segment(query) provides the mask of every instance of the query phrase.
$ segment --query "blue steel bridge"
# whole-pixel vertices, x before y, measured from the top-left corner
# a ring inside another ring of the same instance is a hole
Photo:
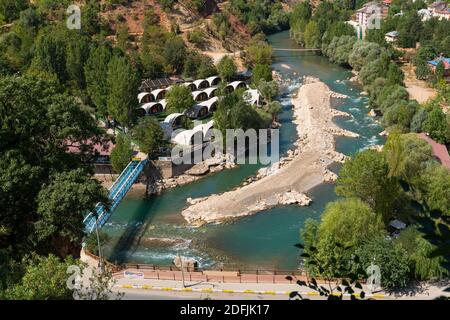
[[[111,204],[109,209],[105,208],[101,203],[97,204],[93,212],[89,213],[85,218],[83,222],[87,233],[91,233],[96,228],[96,220],[98,220],[98,228],[101,228],[105,224],[137,179],[145,167],[148,161],[147,159],[142,160],[136,159],[130,162],[110,188],[108,197]]]

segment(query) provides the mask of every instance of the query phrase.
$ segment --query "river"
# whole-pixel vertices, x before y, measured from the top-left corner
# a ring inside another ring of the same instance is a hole
[[[299,231],[307,218],[319,219],[327,203],[336,199],[333,184],[322,184],[307,194],[314,200],[309,207],[288,206],[278,207],[222,225],[208,225],[196,228],[187,225],[180,214],[188,197],[196,198],[226,191],[236,187],[259,169],[261,165],[242,165],[232,170],[226,170],[193,183],[166,191],[161,195],[148,198],[129,196],[123,200],[103,229],[111,238],[104,250],[108,260],[119,263],[128,262],[169,265],[177,254],[195,259],[204,267],[220,266],[253,269],[294,269],[298,267],[300,253],[293,245],[299,242]],[[354,139],[340,137],[336,139],[336,149],[348,156],[371,145],[384,144],[384,139],[378,135],[383,129],[368,115],[367,98],[361,94],[361,89],[347,80],[352,76],[350,71],[331,63],[325,58],[312,53],[303,52],[275,51],[273,68],[285,78],[292,79],[292,83],[279,99],[284,108],[280,116],[280,153],[285,153],[296,139],[296,128],[292,123],[291,96],[299,87],[299,76],[310,75],[320,78],[332,90],[350,97],[340,102],[337,108],[351,114],[352,118],[336,118],[335,122],[343,128],[360,134],[360,138]],[[298,48],[286,31],[269,36],[269,41],[275,48]],[[164,238],[177,240],[163,242],[154,240],[154,238]]]

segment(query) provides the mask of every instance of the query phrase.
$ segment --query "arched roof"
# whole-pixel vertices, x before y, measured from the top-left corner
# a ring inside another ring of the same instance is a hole
[[[154,107],[154,106],[159,107],[160,111],[161,110],[163,109],[163,105],[162,107],[161,103],[157,102],[149,102],[151,103],[146,103],[140,106],[140,108],[144,109],[145,110],[147,114],[149,114],[149,110]]]
[[[155,89],[157,90],[153,90],[151,93],[154,99],[154,100],[158,100],[158,96],[162,93],[164,93],[168,90],[164,89]]]
[[[210,76],[212,77],[208,77],[206,80],[206,82],[207,80],[210,86],[214,85],[222,79],[218,76]]]
[[[162,122],[169,123],[171,126],[173,123],[178,117],[183,116],[185,115],[181,113],[173,113],[169,115],[164,119],[164,121]]]
[[[201,105],[197,104],[193,106],[185,111],[185,115],[189,117],[190,118],[198,118],[199,114],[200,113],[202,109],[206,109],[208,112],[208,107],[203,105]]]
[[[207,98],[208,96],[208,94],[204,91],[196,90],[198,91],[194,91],[193,90],[192,95],[195,101],[196,100],[197,102],[197,98],[198,99],[200,95],[206,95]]]
[[[204,79],[200,79],[193,81],[193,83],[196,87],[198,89],[202,87],[202,85],[210,86],[208,85],[210,85],[208,81]]]
[[[207,95],[209,99],[210,98],[214,95],[213,94],[217,89],[217,87],[210,87],[203,90],[203,93],[204,91]]]
[[[210,99],[202,102],[198,103],[198,105],[205,106],[209,109],[207,110],[210,111],[211,107],[216,103],[217,103],[219,98],[218,97],[214,97]]]
[[[234,81],[230,83],[226,86],[230,86],[233,87],[233,88],[235,91],[238,87],[239,86],[245,85],[246,84],[242,81]]]
[[[165,99],[160,100],[159,102],[162,106],[165,111],[167,104],[167,100]]]
[[[138,99],[139,103],[142,103],[142,101],[145,97],[150,95],[150,97],[153,97],[150,93],[146,92],[142,92],[138,94]]]
[[[203,134],[201,130],[200,131],[196,130],[185,130],[180,132],[172,138],[172,141],[178,144],[183,145],[193,145],[195,141],[195,135],[201,135]]]
[[[188,87],[193,91],[195,91],[197,88],[195,84],[191,82],[186,82],[182,84],[187,87]]]

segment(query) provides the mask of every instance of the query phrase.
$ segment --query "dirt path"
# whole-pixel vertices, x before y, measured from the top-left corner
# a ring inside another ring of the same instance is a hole
[[[405,81],[404,79],[406,89],[408,92],[411,98],[417,100],[421,104],[422,104],[435,97],[437,93],[435,89],[429,87],[425,80],[418,80],[415,75],[414,68],[411,63],[409,63],[402,66],[402,69],[405,75]]]
[[[334,151],[334,135],[341,135],[353,137],[358,136],[340,128],[332,122],[332,117],[348,115],[331,107],[331,96],[334,95],[325,84],[317,80],[309,80],[299,90],[298,97],[293,99],[294,110],[299,138],[297,143],[298,149],[298,155],[294,157],[278,170],[246,186],[225,193],[191,201],[192,205],[185,209],[182,214],[189,223],[199,224],[203,223],[218,222],[252,214],[271,207],[281,204],[282,197],[292,192],[299,195],[324,182],[330,174],[326,167],[336,161],[344,162],[345,156]],[[300,206],[310,203],[306,201],[299,201]]]

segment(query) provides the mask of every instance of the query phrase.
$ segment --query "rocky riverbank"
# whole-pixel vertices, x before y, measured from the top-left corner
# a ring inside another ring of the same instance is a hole
[[[346,98],[342,95],[331,91],[327,85],[315,78],[305,77],[297,95],[293,99],[295,121],[297,125],[298,139],[293,150],[270,167],[261,169],[256,176],[245,182],[243,186],[225,193],[197,199],[188,199],[189,206],[183,210],[182,215],[189,223],[197,225],[207,223],[224,221],[252,214],[279,205],[291,204],[308,205],[311,201],[305,193],[312,188],[324,182],[335,181],[336,175],[327,168],[332,162],[345,162],[346,156],[335,151],[335,136],[357,137],[358,135],[340,128],[332,121],[333,117],[350,115],[332,108],[331,103],[332,98]]]

